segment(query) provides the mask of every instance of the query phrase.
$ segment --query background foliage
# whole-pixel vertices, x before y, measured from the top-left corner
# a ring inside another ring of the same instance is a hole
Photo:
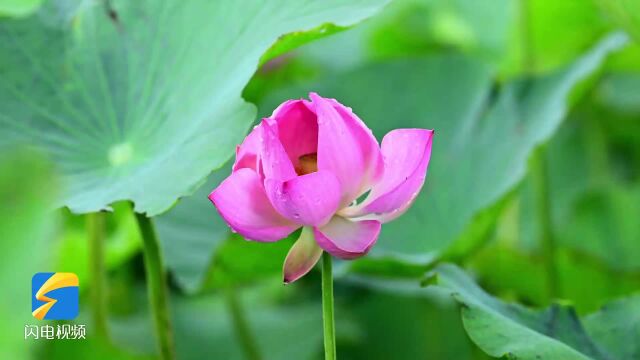
[[[341,359],[640,359],[640,117],[640,6],[634,0],[465,0],[197,1],[0,0],[0,280],[4,291],[0,301],[0,357],[10,359],[53,358],[156,359],[156,347],[145,292],[145,275],[134,211],[153,216],[169,276],[170,300],[178,359],[245,359],[234,311],[243,312],[263,359],[320,359],[322,346],[319,271],[291,285],[282,286],[281,265],[294,237],[270,244],[249,243],[229,231],[205,196],[229,173],[233,149],[252,125],[286,99],[304,97],[313,90],[351,106],[378,137],[398,127],[434,128],[436,135],[426,186],[409,213],[383,228],[381,238],[367,258],[336,264],[338,352]],[[36,271],[73,271],[80,277],[82,315],[76,322],[88,325],[88,341],[25,341],[22,328],[35,322],[29,314],[30,278]],[[108,334],[98,334],[91,314],[93,282],[86,214],[106,209],[105,263],[107,284]]]

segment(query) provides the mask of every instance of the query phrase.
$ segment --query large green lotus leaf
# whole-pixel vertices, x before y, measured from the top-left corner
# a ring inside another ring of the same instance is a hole
[[[0,143],[20,141],[36,144],[51,154],[62,173],[67,187],[61,203],[76,212],[89,212],[107,208],[113,201],[128,200],[135,202],[135,211],[155,215],[169,208],[178,197],[191,194],[210,171],[220,166],[228,159],[254,119],[255,108],[241,99],[240,94],[256,68],[261,55],[283,34],[315,28],[328,22],[341,26],[350,25],[374,13],[386,0],[278,1],[171,1],[144,0],[140,1],[113,1],[104,6],[79,6],[72,12],[62,10],[64,2],[53,1],[46,4],[41,11],[26,19],[3,21],[0,25],[0,101],[2,105]]]
[[[587,330],[599,344],[611,350],[616,359],[637,359],[640,355],[640,342],[636,340],[640,338],[640,294],[630,297],[614,301],[607,304],[598,312],[590,315],[584,318],[584,323]]]
[[[448,290],[451,295],[461,306],[461,314],[464,326],[471,339],[490,356],[529,360],[561,359],[568,360],[606,359],[629,360],[637,358],[637,330],[640,323],[637,314],[632,311],[638,307],[638,297],[628,299],[618,303],[613,303],[611,308],[590,316],[587,320],[587,329],[572,307],[556,304],[544,310],[535,311],[516,304],[505,303],[483,291],[460,269],[452,265],[443,264],[436,269],[438,287]],[[626,317],[620,313],[629,310]],[[596,320],[601,320],[601,324],[596,324]]]
[[[0,252],[2,256],[0,263],[0,284],[5,295],[0,298],[0,317],[3,323],[0,329],[0,359],[26,359],[33,344],[23,338],[25,325],[37,323],[28,309],[31,295],[31,278],[37,271],[47,271],[51,264],[47,262],[56,218],[52,211],[53,203],[58,192],[58,182],[51,165],[42,155],[31,150],[10,148],[2,148],[0,155]]]
[[[425,187],[410,210],[400,218],[383,226],[380,238],[371,255],[400,257],[419,263],[428,263],[441,251],[457,241],[462,243],[482,237],[493,222],[498,211],[494,209],[524,176],[528,157],[533,149],[552,135],[566,114],[568,95],[576,84],[596,71],[605,57],[625,44],[626,36],[614,33],[568,67],[541,78],[518,81],[505,86],[498,94],[492,91],[492,71],[481,62],[453,55],[434,56],[429,58],[389,62],[366,66],[344,73],[324,76],[317,84],[307,84],[275,93],[261,105],[261,113],[266,114],[285,99],[305,96],[307,91],[314,90],[325,96],[332,97],[353,108],[379,138],[392,129],[410,127],[431,128],[436,130],[431,161]]]

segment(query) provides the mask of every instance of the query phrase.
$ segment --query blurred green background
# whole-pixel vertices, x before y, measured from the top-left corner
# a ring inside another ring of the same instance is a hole
[[[149,312],[142,244],[133,211],[153,216],[166,268],[177,359],[322,359],[320,272],[316,269],[295,284],[282,285],[282,262],[295,237],[269,244],[250,243],[229,231],[205,196],[230,173],[229,158],[252,124],[287,99],[305,97],[312,90],[350,106],[381,139],[388,130],[404,127],[431,128],[437,132],[425,187],[412,209],[400,219],[384,226],[379,242],[367,258],[335,264],[337,342],[339,359],[640,359],[640,2],[633,0],[510,0],[206,1],[150,1],[0,0],[0,285],[0,359],[156,359],[156,340]],[[81,314],[75,323],[87,325],[87,340],[24,339],[24,325],[43,324],[30,316],[31,276],[38,271],[75,272],[80,278]],[[253,342],[258,356],[247,351],[247,341]]]

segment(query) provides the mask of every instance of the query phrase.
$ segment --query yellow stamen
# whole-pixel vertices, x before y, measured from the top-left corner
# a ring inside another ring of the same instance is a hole
[[[307,154],[299,157],[299,163],[297,167],[296,166],[296,171],[299,175],[303,175],[315,172],[317,172],[317,153],[313,153],[311,154]]]

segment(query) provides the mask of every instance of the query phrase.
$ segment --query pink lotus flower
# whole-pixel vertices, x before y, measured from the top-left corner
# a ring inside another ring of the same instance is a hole
[[[299,228],[304,227],[300,237],[288,254],[284,267],[284,281],[288,283],[296,280],[308,272],[320,258],[323,250],[338,258],[351,259],[365,255],[376,242],[383,223],[394,220],[409,208],[423,185],[430,157],[433,131],[421,129],[399,129],[389,132],[383,139],[381,148],[370,130],[352,111],[335,100],[310,93],[311,102],[303,99],[287,101],[278,107],[270,118],[263,119],[238,147],[232,173],[208,196],[232,230],[251,240],[266,242],[278,241]],[[359,199],[366,193],[364,200]]]

